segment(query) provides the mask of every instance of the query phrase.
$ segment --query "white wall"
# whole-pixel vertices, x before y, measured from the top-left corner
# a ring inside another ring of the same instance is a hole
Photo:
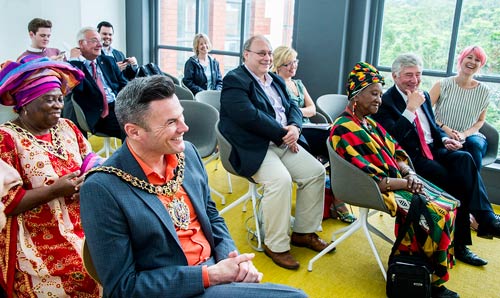
[[[51,40],[48,46],[66,50],[69,54],[69,48],[76,46],[76,35],[79,29],[85,26],[96,26],[101,21],[106,20],[113,24],[115,31],[113,46],[126,53],[125,24],[125,1],[121,0],[0,0],[0,63],[9,60],[15,60],[30,44],[27,26],[31,19],[38,17],[51,20],[53,25]],[[11,107],[0,106],[0,123],[8,120],[15,116]]]
[[[115,31],[115,37],[113,42],[113,46],[125,52],[126,52],[125,46],[126,42],[125,37],[125,1],[121,0],[0,0],[0,11],[2,16],[0,19],[0,64],[6,60],[14,60],[30,45],[30,41],[27,29],[27,25],[31,19],[38,17],[51,20],[53,24],[51,40],[49,46],[68,51],[68,47],[72,47],[76,46],[76,34],[81,27],[88,26],[96,26],[100,21],[105,20],[113,24]]]

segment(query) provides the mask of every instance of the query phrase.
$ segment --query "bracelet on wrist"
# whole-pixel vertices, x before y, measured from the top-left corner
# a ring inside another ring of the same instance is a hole
[[[438,127],[442,128],[446,125],[443,123]]]
[[[405,177],[412,175],[416,175],[416,173],[414,171],[410,170],[409,170],[402,176]]]

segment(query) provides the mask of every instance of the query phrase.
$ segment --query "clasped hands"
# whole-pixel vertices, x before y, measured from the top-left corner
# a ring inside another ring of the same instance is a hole
[[[255,257],[255,253],[247,253],[239,255],[236,251],[229,252],[228,258],[222,260],[216,264],[208,267],[208,273],[210,285],[224,284],[233,282],[256,283],[260,283],[263,277],[263,273],[259,272],[253,264],[251,260]]]
[[[283,128],[287,131],[287,132],[285,136],[282,139],[284,144],[288,146],[288,147],[293,153],[297,153],[299,151],[299,147],[297,143],[297,141],[300,135],[300,131],[298,127],[294,125],[288,125]]]
[[[407,190],[413,193],[422,193],[423,191],[423,182],[418,178],[416,174],[412,173],[411,173],[402,178],[407,181]]]
[[[79,190],[84,180],[84,175],[80,176],[80,170],[67,174],[59,178],[52,186],[57,197],[61,196],[65,197],[70,195],[74,201],[79,198]]]

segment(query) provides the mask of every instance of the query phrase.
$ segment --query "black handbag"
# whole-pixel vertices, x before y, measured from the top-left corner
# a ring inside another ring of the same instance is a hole
[[[431,216],[426,207],[426,198],[416,193],[412,198],[411,205],[404,224],[400,227],[397,238],[389,258],[389,265],[387,273],[386,293],[388,298],[431,298],[431,286],[433,269],[427,257],[421,252],[415,253],[411,255],[405,254],[394,255],[411,224],[413,224],[414,228],[418,228],[420,217],[423,214],[431,229]]]
[[[140,66],[138,69],[136,76],[137,77],[145,77],[155,75],[165,75],[161,70],[158,65],[157,65],[154,63],[148,63],[148,64]]]

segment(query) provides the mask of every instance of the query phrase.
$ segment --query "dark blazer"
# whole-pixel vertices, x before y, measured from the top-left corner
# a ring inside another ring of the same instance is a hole
[[[122,72],[122,73],[127,80],[131,80],[135,78],[137,73],[138,67],[137,65],[133,66],[129,64]],[[117,61],[122,61],[126,59],[126,57],[124,53],[116,49],[112,48],[111,52],[116,62]],[[106,56],[106,55],[103,50],[101,55]]]
[[[199,62],[197,56],[192,56],[186,61],[184,69],[184,76],[182,80],[183,84],[192,91],[194,95],[200,91],[207,90],[208,86],[208,81],[202,66]],[[222,83],[223,83],[218,61],[208,55],[209,62],[211,67],[211,72],[212,80],[215,84],[215,90],[222,90]]]
[[[78,68],[84,72],[85,76],[84,80],[72,90],[73,98],[80,106],[84,112],[89,126],[92,132],[94,132],[95,127],[101,116],[103,109],[103,97],[91,73],[87,69],[83,61],[68,61],[74,66]],[[105,55],[101,55],[97,57],[97,61],[107,82],[114,93],[116,95],[128,82],[123,76],[113,58]]]
[[[103,286],[105,297],[189,297],[201,295],[204,291],[201,266],[189,266],[170,216],[157,196],[130,185],[115,175],[100,172],[88,175],[80,191],[81,217],[90,253],[94,264]],[[189,197],[195,210],[202,229],[211,247],[214,262],[227,258],[230,252],[236,249],[223,218],[219,215],[214,202],[211,198],[207,175],[202,161],[191,143],[186,142],[185,157],[185,175],[183,186]],[[126,145],[119,148],[104,165],[118,168],[146,182],[147,178]]]
[[[372,117],[380,124],[393,136],[409,155],[413,161],[418,155],[418,157],[422,156],[417,129],[414,124],[409,121],[402,114],[406,108],[406,103],[401,95],[395,86],[393,86],[386,91],[382,97],[382,104],[379,109],[379,111]],[[428,119],[433,140],[433,149],[445,148],[442,142],[442,138],[446,136],[445,132],[443,131],[437,126],[432,109],[430,97],[428,93],[424,91],[425,101],[421,107]]]
[[[275,120],[275,112],[271,102],[259,84],[243,64],[231,71],[224,77],[221,98],[220,123],[219,128],[221,132],[233,146],[230,157],[230,161],[235,171],[241,176],[250,177],[259,169],[266,154],[270,142],[274,142],[278,146],[282,144],[282,137],[286,134],[286,130]],[[290,100],[286,91],[286,86],[283,80],[273,73],[269,73],[273,79],[272,85],[281,97],[289,125],[294,125],[301,129],[302,121],[302,113],[294,101]]]

